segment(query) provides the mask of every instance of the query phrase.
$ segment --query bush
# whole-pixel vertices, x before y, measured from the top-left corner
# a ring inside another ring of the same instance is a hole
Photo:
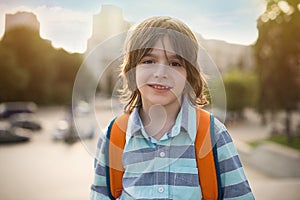
[[[223,76],[223,79],[226,92],[227,104],[227,110],[232,113],[242,114],[245,108],[250,107],[255,108],[257,103],[257,97],[258,91],[257,78],[254,73],[244,72],[238,70],[234,70],[234,71],[229,72]]]

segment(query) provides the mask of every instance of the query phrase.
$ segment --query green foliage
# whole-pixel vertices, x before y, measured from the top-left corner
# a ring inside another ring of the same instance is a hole
[[[300,64],[300,0],[267,0],[267,6],[266,11],[262,14],[258,20],[259,37],[254,47],[256,52],[257,70],[260,82],[259,109],[263,115],[267,111],[274,113],[279,110],[285,110],[286,114],[285,126],[286,128],[285,132],[289,143],[292,143],[291,127],[291,111],[299,108],[300,102],[300,70],[299,72]]]
[[[267,9],[258,20],[259,37],[254,47],[255,48],[257,64],[257,70],[259,75],[260,85],[259,104],[260,110],[269,110],[273,111],[280,110],[291,110],[296,109],[300,101],[300,84],[299,79],[300,73],[299,69],[300,65],[299,61],[300,59],[300,0],[287,0],[283,1],[273,0],[267,0]]]
[[[292,148],[300,151],[300,136],[294,136],[293,138],[293,142],[291,143],[288,142],[287,138],[283,135],[275,135],[277,136],[272,136],[262,140],[256,140],[249,142],[250,145],[255,148],[256,147],[263,144],[266,141],[272,142]]]
[[[82,62],[82,56],[79,54],[71,54],[61,49],[60,50],[54,49],[49,41],[40,38],[39,33],[29,28],[19,26],[6,32],[0,43],[0,60],[1,58],[0,68],[1,72],[0,77],[0,101],[33,101],[39,104],[53,104],[62,103],[66,104],[70,103],[73,85],[76,74]]]
[[[268,138],[268,141],[274,142],[294,149],[300,150],[300,136],[293,136],[293,139],[291,143],[290,143],[284,135],[279,135],[275,136],[272,136]]]
[[[227,110],[233,112],[242,113],[245,108],[248,107],[255,107],[257,102],[257,78],[254,73],[247,72],[243,72],[238,70],[234,70],[234,71],[229,72],[223,76],[223,79],[225,87],[227,100]]]
[[[3,101],[8,101],[14,98],[17,94],[19,92],[23,89],[28,85],[29,75],[26,70],[22,69],[19,65],[15,56],[12,51],[8,50],[6,50],[0,43],[0,61],[1,59],[0,70],[1,73],[0,78],[0,99]]]

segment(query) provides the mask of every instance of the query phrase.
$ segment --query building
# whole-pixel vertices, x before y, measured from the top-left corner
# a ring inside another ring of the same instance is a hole
[[[31,28],[39,33],[40,29],[40,24],[35,14],[34,14],[30,12],[21,11],[23,12],[18,12],[14,14],[6,14],[5,19],[5,32],[6,32],[14,27],[23,26]]]
[[[104,41],[113,36],[121,33],[127,31],[130,27],[130,26],[129,22],[125,21],[123,17],[123,13],[121,9],[121,8],[111,5],[102,5],[100,13],[97,14],[93,16],[93,24],[92,35],[90,39],[88,41],[87,48],[87,52],[91,51],[93,49],[99,44]]]
[[[205,39],[198,34],[197,33],[197,37],[200,44],[207,52],[210,57],[211,57],[213,61],[217,66],[221,73],[223,74],[227,72],[232,69],[236,69],[237,68],[246,71],[252,70],[254,66],[254,59],[253,50],[252,46],[243,45],[227,43],[227,42],[219,40],[215,40],[211,39],[209,40]]]
[[[85,63],[90,72],[94,75],[97,80],[99,79],[99,84],[98,88],[102,92],[110,94],[115,90],[115,84],[118,80],[119,68],[120,64],[120,57],[122,54],[123,46],[126,35],[126,33],[130,27],[130,23],[124,20],[122,10],[118,7],[111,5],[102,5],[100,13],[93,16],[93,26],[92,35],[88,41],[87,46],[87,50],[84,57],[88,58]]]

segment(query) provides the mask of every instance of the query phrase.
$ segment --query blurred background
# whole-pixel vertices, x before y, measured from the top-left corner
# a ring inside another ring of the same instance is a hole
[[[0,2],[0,34],[0,108],[0,200],[75,199],[89,199],[90,186],[93,181],[93,156],[89,151],[89,146],[95,146],[99,135],[93,123],[87,119],[95,112],[100,128],[104,128],[114,116],[112,105],[118,105],[117,97],[111,96],[118,78],[120,61],[112,62],[113,54],[99,54],[98,66],[111,66],[102,73],[101,80],[93,79],[90,73],[90,82],[98,81],[95,100],[95,109],[86,101],[77,102],[72,114],[72,91],[77,72],[85,59],[98,44],[105,41],[111,37],[126,31],[135,24],[150,16],[167,15],[183,20],[194,31],[200,43],[206,50],[216,64],[222,76],[226,92],[227,112],[225,123],[234,140],[256,199],[299,199],[298,192],[300,186],[300,0],[264,0],[242,1],[236,0],[222,1],[163,1],[155,0],[151,3],[132,1],[110,1],[92,0],[84,3],[80,1],[30,1],[26,3],[16,0],[11,1],[5,0]],[[85,125],[78,135],[74,125],[74,115]],[[122,50],[124,41],[120,40],[113,48]]]

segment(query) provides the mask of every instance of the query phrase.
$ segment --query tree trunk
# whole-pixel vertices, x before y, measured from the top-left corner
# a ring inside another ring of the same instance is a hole
[[[280,133],[276,125],[277,121],[276,122],[277,118],[276,111],[272,110],[271,111],[271,122],[272,126],[271,131],[271,136],[276,136],[280,134]]]
[[[287,141],[289,145],[292,144],[292,140],[291,127],[291,112],[290,110],[286,110],[286,116],[285,125],[286,131]]]
[[[260,122],[262,126],[266,126],[267,124],[267,117],[265,111],[264,111],[262,112],[261,113],[261,118]]]

